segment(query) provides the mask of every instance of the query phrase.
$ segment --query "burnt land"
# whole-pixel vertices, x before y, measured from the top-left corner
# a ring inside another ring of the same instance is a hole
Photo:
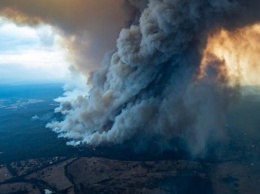
[[[258,194],[260,186],[260,173],[259,164],[251,163],[244,161],[229,161],[218,163],[202,161],[184,160],[139,161],[122,161],[103,158],[89,157],[78,157],[74,158],[56,157],[48,160],[44,159],[32,159],[1,165],[0,170],[0,193],[36,193],[99,193],[135,193],[150,194],[161,193],[170,194],[174,193],[187,194],[227,194],[234,193],[238,194],[243,193]]]

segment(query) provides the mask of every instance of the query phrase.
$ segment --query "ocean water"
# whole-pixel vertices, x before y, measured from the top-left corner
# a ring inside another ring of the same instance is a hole
[[[78,149],[66,145],[65,140],[57,138],[57,134],[46,128],[45,125],[59,115],[54,115],[54,110],[59,104],[53,100],[62,95],[63,92],[61,84],[42,84],[40,85],[1,85],[0,88],[0,164],[13,161],[31,158],[47,158],[55,156],[72,156],[78,153]]]

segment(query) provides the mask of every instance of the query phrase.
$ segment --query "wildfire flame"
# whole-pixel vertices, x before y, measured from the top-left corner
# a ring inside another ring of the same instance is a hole
[[[241,28],[234,31],[230,31],[223,29],[218,30],[218,31],[210,34],[208,38],[207,45],[203,52],[203,56],[201,64],[201,69],[200,76],[204,77],[203,76],[208,65],[210,61],[218,59],[225,67],[225,73],[228,80],[229,84],[252,85],[260,85],[260,34],[260,24],[255,24]]]

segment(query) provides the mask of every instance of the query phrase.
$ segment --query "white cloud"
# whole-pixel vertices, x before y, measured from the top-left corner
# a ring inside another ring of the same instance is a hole
[[[59,43],[62,38],[57,34],[54,31],[50,26],[41,26],[37,28],[31,28],[27,26],[17,26],[0,18],[0,83],[21,82],[52,82],[66,80],[69,74],[68,68],[69,64],[68,55],[65,49],[63,49]]]

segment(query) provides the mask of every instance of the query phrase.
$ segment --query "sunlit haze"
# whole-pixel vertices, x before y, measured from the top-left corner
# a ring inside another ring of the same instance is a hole
[[[53,30],[51,26],[43,25],[34,28],[27,26],[18,26],[11,22],[0,17],[0,70],[1,84],[34,83],[64,82],[67,78],[69,73],[68,70],[69,63],[66,51],[60,44],[61,40],[60,36]]]
[[[249,85],[260,86],[260,80],[259,75],[260,69],[258,65],[259,64],[260,50],[259,40],[260,36],[260,24],[254,24],[238,29],[233,32],[222,29],[216,33],[209,36],[207,46],[204,52],[204,56],[202,60],[202,70],[209,61],[208,57],[212,58],[212,54],[223,62],[221,63],[225,63],[225,70],[228,76],[229,82],[233,83],[238,82],[242,85]]]

